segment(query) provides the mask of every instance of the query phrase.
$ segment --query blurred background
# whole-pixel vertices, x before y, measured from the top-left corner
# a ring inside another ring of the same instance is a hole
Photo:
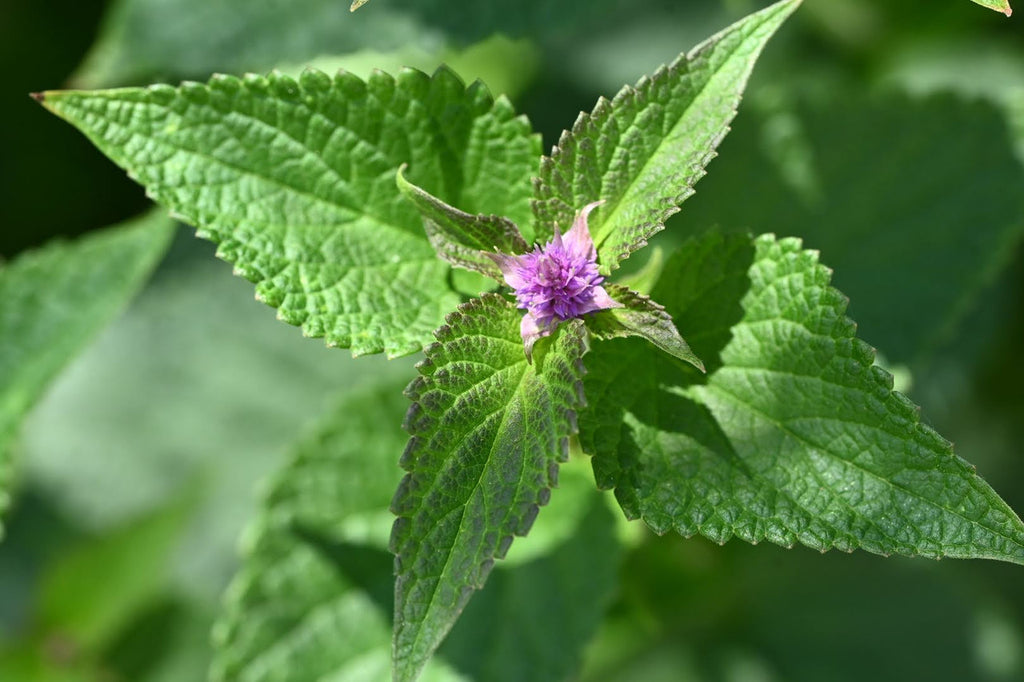
[[[696,192],[655,242],[663,248],[708,227],[799,236],[835,271],[834,283],[851,298],[849,314],[923,414],[1016,510],[1024,510],[1024,366],[1020,361],[1024,331],[1024,31],[1019,16],[1009,19],[964,0],[809,0],[768,46],[731,132]],[[207,245],[182,226],[163,264],[133,304],[64,372],[30,416],[17,445],[18,481],[0,553],[0,681],[201,681],[210,660],[209,634],[223,592],[237,566],[238,538],[258,507],[260,482],[283,464],[295,443],[344,390],[408,381],[414,360],[352,359],[278,322]],[[93,88],[206,79],[210,73],[345,68],[360,74],[408,65],[430,71],[443,62],[509,96],[551,146],[578,114],[765,2],[746,0],[374,0],[352,15],[345,0],[5,0],[0,9],[4,85],[0,90],[0,258],[124,221],[148,209],[144,193],[78,133],[31,101],[28,92],[67,87]],[[607,619],[582,654],[582,671],[565,678],[598,681],[1024,680],[1024,578],[1019,567],[993,563],[890,559],[689,539],[651,537],[633,527]]]

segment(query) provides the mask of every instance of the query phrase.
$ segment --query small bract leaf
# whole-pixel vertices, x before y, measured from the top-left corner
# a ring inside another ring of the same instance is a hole
[[[173,222],[155,213],[137,220],[87,236],[70,243],[55,242],[35,251],[27,252],[0,268],[0,380],[0,514],[7,507],[11,444],[25,415],[55,376],[124,305],[142,285],[166,249],[173,230]]]
[[[710,234],[688,243],[669,264],[655,292],[683,329],[696,324],[704,333],[689,336],[697,354],[721,361],[701,380],[662,360],[649,346],[631,340],[600,344],[588,358],[587,394],[592,406],[581,419],[581,443],[592,454],[599,484],[613,487],[627,515],[643,518],[656,532],[700,533],[720,543],[734,536],[752,542],[767,540],[787,546],[798,542],[823,551],[832,548],[929,557],[979,557],[1024,563],[1024,524],[967,463],[952,453],[951,445],[919,420],[918,408],[892,388],[892,377],[875,365],[873,350],[854,336],[855,325],[845,316],[846,299],[829,285],[830,272],[795,240]],[[702,273],[687,272],[708,253]]]
[[[44,93],[43,104],[82,130],[104,152],[147,188],[148,193],[219,245],[219,255],[235,265],[236,271],[255,283],[257,298],[277,308],[281,319],[334,346],[350,347],[354,355],[383,351],[392,356],[418,351],[459,297],[448,287],[448,266],[438,260],[425,237],[417,210],[400,196],[393,179],[400,164],[410,163],[414,182],[432,194],[473,211],[515,216],[528,211],[530,164],[538,142],[525,121],[517,117],[506,99],[493,100],[481,84],[466,88],[450,70],[440,69],[432,77],[407,69],[394,78],[378,71],[365,82],[345,72],[334,77],[308,70],[298,81],[279,74],[238,78],[216,75],[210,82],[90,92],[73,91]],[[488,173],[497,168],[506,184],[499,192]]]
[[[670,314],[661,306],[648,298],[619,285],[606,285],[606,289],[613,300],[621,304],[622,308],[613,308],[595,313],[586,318],[588,329],[597,337],[601,339],[623,338],[634,336],[643,338],[669,354],[692,365],[701,371],[705,371],[703,363],[692,351],[677,329]]]
[[[611,272],[618,262],[645,244],[690,194],[728,129],[749,76],[764,45],[784,21],[799,5],[800,0],[783,0],[736,23],[632,87],[623,88],[611,101],[601,98],[591,113],[580,115],[571,132],[564,132],[550,158],[543,158],[536,186],[535,213],[538,219],[538,240],[549,238],[556,228],[565,229],[572,222],[575,210],[596,200],[606,201],[591,219],[591,233],[598,248],[603,273]]]
[[[556,481],[558,464],[567,457],[569,436],[575,432],[575,412],[581,401],[582,357],[586,349],[584,323],[575,319],[562,324],[553,339],[538,342],[533,364],[527,364],[519,331],[521,313],[502,297],[490,294],[463,305],[437,333],[437,342],[428,348],[418,377],[406,391],[414,402],[404,423],[411,436],[401,463],[409,471],[391,504],[396,516],[391,545],[396,557],[394,671],[397,682],[411,682],[436,649],[473,593],[482,586],[496,559],[503,557],[515,535],[525,535]]]
[[[402,166],[396,176],[398,188],[419,210],[423,218],[424,228],[431,244],[441,258],[454,265],[486,275],[498,281],[503,282],[502,273],[493,260],[484,254],[488,252],[521,253],[530,248],[514,223],[502,216],[469,214],[449,205],[405,179]]]

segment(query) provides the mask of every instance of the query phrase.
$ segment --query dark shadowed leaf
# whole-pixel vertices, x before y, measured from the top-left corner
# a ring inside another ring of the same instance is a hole
[[[980,101],[968,102],[949,94],[924,98],[890,95],[869,98],[847,92],[841,100],[747,108],[726,142],[712,174],[678,217],[679,233],[686,234],[714,225],[730,230],[777,233],[802,237],[806,246],[821,250],[823,260],[836,269],[835,284],[851,298],[850,310],[864,339],[881,350],[889,361],[921,366],[936,346],[948,340],[997,273],[1007,264],[1024,230],[1024,170],[1014,155],[1006,124],[995,107]]]

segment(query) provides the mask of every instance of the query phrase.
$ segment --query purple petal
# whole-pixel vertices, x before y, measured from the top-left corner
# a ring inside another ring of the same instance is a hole
[[[507,284],[514,289],[520,289],[528,285],[529,280],[531,260],[528,257],[532,254],[526,254],[522,256],[508,254],[484,252],[486,256],[496,263],[500,270]]]
[[[579,314],[583,314],[600,310],[612,308],[620,308],[625,306],[610,297],[606,290],[600,286],[594,286],[591,291],[592,297],[582,307]]]
[[[594,209],[604,203],[603,200],[588,204],[577,214],[571,229],[565,236],[565,249],[576,258],[591,260],[596,259],[596,250],[588,226],[588,216]],[[556,228],[556,235],[559,233]]]
[[[558,251],[564,250],[563,238],[560,231],[557,225],[554,229],[554,233],[553,238],[550,244],[549,248],[553,247],[555,249],[560,250]],[[567,234],[567,239],[569,236]]]
[[[524,344],[524,350],[528,361],[532,363],[532,349],[538,339],[551,334],[553,327],[550,319],[546,320],[537,320],[531,313],[527,312],[523,317],[521,321],[521,334]]]

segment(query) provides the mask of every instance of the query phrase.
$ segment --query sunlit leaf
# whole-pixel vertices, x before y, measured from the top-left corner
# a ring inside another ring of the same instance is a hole
[[[801,237],[807,247],[821,250],[822,259],[835,269],[835,284],[851,298],[850,313],[858,321],[860,337],[879,348],[890,362],[921,365],[938,344],[948,341],[998,272],[1007,265],[1024,232],[1024,170],[1012,150],[1012,139],[996,107],[946,94],[920,98],[894,94],[869,97],[848,90],[841,98],[748,108],[725,143],[714,172],[678,217],[680,234],[717,225],[729,230],[764,232]],[[968,178],[963,175],[965,164],[973,170]]]
[[[556,228],[567,229],[577,210],[594,201],[605,201],[590,217],[590,226],[603,271],[608,272],[665,226],[664,222],[693,191],[720,140],[725,136],[751,71],[766,42],[799,4],[799,0],[784,0],[744,18],[633,86],[622,89],[611,101],[601,98],[591,113],[581,115],[571,130],[563,134],[551,156],[542,160],[534,207],[539,222],[537,238],[548,239]]]
[[[1008,17],[1012,15],[1012,10],[1008,1],[1006,0],[971,0],[974,2],[984,7],[986,7],[1002,13]]]
[[[873,350],[854,336],[854,325],[845,315],[846,299],[829,285],[830,272],[795,240],[711,234],[688,243],[669,263],[653,295],[663,301],[696,352],[713,368],[703,382],[686,366],[674,367],[632,340],[605,343],[588,357],[587,396],[592,407],[581,421],[581,440],[594,459],[598,482],[613,487],[627,515],[643,518],[657,532],[699,533],[722,543],[734,536],[752,542],[767,540],[788,546],[798,542],[817,549],[864,549],[876,553],[935,557],[981,557],[1024,563],[1024,524],[941,436],[920,422],[917,406],[892,389],[891,376],[873,365]]]
[[[519,217],[527,211],[530,166],[539,144],[524,119],[516,117],[506,99],[493,100],[481,85],[465,87],[451,71],[439,70],[433,77],[408,69],[396,78],[377,72],[366,83],[349,74],[329,75],[307,70],[298,81],[275,73],[268,77],[215,77],[210,83],[90,92],[71,91],[40,94],[43,104],[82,130],[95,144],[147,188],[148,193],[219,245],[218,254],[256,285],[257,297],[277,308],[283,321],[303,327],[304,333],[361,354],[383,351],[392,356],[418,351],[458,298],[447,282],[448,267],[437,258],[427,242],[417,211],[399,195],[393,181],[398,167],[408,162],[410,179],[432,193],[467,210]]]

